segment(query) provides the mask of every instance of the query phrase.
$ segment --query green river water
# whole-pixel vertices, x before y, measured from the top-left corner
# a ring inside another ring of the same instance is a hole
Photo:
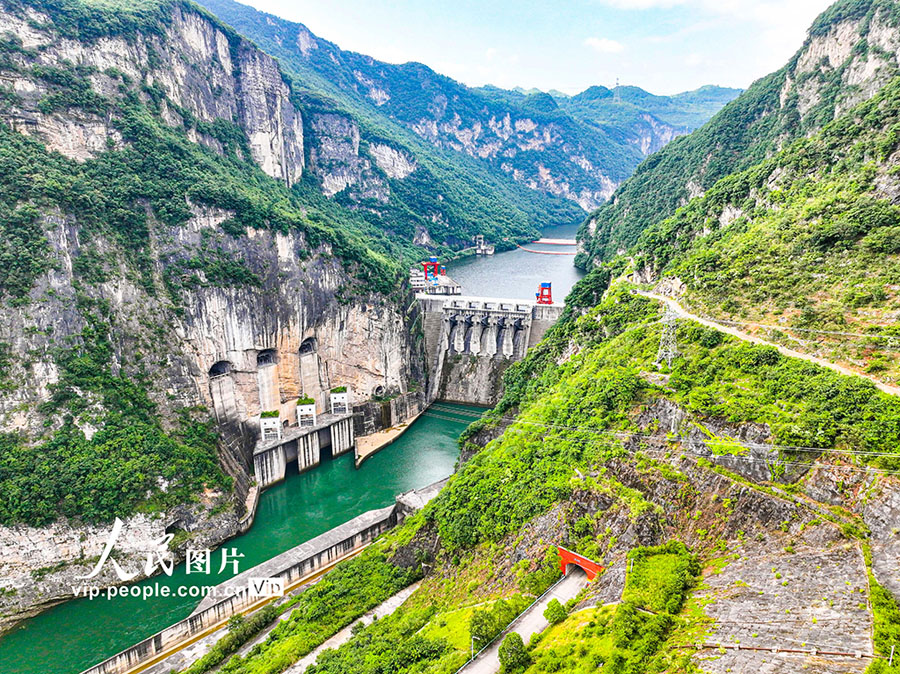
[[[365,511],[389,505],[397,494],[427,485],[451,475],[458,453],[456,441],[460,432],[477,416],[478,408],[441,403],[421,416],[399,439],[354,469],[352,452],[329,461],[303,474],[290,474],[285,481],[266,490],[260,499],[255,522],[248,532],[223,544],[244,554],[239,571],[247,569],[332,528]],[[129,597],[110,600],[104,598],[71,600],[28,620],[0,639],[0,674],[75,674],[189,615],[200,599],[175,597],[142,599]],[[219,575],[185,574],[183,564],[170,577],[162,574],[139,583],[175,586],[216,584],[230,577],[225,573]],[[217,552],[211,557],[216,571],[221,556]]]

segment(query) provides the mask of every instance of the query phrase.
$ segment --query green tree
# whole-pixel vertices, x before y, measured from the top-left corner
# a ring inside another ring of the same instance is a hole
[[[518,672],[524,670],[530,662],[530,656],[526,649],[521,636],[515,632],[511,632],[505,637],[500,646],[498,654],[501,666],[501,671],[505,673]]]
[[[568,614],[566,610],[559,601],[558,599],[554,598],[549,603],[543,615],[551,625],[555,625],[565,620]]]
[[[482,610],[475,610],[470,619],[470,634],[474,642],[475,649],[480,649],[489,643],[497,633],[498,629],[495,617],[490,611]]]

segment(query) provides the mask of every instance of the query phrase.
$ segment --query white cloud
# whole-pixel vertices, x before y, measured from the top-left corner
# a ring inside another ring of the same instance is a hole
[[[606,38],[589,37],[584,42],[585,45],[600,53],[619,53],[624,50],[624,46],[620,43],[614,40]]]

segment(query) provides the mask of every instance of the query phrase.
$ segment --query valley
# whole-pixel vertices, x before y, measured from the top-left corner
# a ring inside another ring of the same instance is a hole
[[[451,406],[443,412],[423,415],[409,432],[355,470],[351,456],[338,457],[302,474],[295,471],[283,482],[268,489],[261,496],[254,523],[247,533],[226,542],[243,554],[242,571],[264,561],[367,510],[388,505],[398,493],[425,486],[447,477],[452,472],[457,453],[455,438],[469,424],[472,414],[458,415],[454,411],[470,412],[473,408]],[[139,597],[126,597],[70,600],[31,619],[0,638],[0,671],[41,674],[49,671],[75,674],[188,615],[198,603],[198,598],[173,596],[148,602]],[[164,574],[141,582],[145,585],[161,583],[175,589],[186,584],[209,583],[209,576],[185,575],[183,564],[170,576]],[[214,577],[216,584],[227,578],[227,571]],[[350,480],[354,489],[344,488]]]
[[[587,86],[578,93],[464,84],[418,62],[392,63],[341,47],[299,24],[229,0],[0,0],[0,671],[4,674],[323,674],[588,673],[722,674],[739,671],[885,674],[900,670],[900,359],[900,188],[900,5],[893,0],[838,0],[811,24],[794,57],[743,89],[705,84],[678,94],[654,95],[637,86]],[[637,58],[624,35],[578,38],[597,61]],[[161,597],[75,598],[79,583],[99,591],[166,589]],[[601,2],[591,13],[709,12],[696,6],[612,8]],[[222,569],[193,573],[198,548],[222,560]],[[644,35],[643,48],[671,43]]]

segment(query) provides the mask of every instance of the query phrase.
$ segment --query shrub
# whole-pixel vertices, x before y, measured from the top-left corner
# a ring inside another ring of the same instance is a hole
[[[554,598],[549,603],[543,615],[551,625],[555,625],[564,621],[568,614],[566,610],[558,599]]]

